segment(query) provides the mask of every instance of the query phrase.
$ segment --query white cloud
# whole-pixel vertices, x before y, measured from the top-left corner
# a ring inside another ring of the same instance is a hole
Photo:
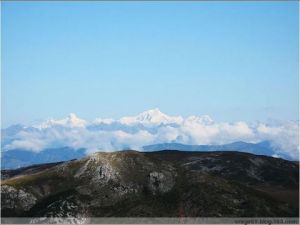
[[[192,116],[185,118],[178,116],[169,116],[160,112],[157,108],[142,113],[134,117],[124,117],[120,119],[111,119],[99,118],[90,123],[84,120],[78,118],[75,114],[71,114],[66,119],[56,120],[52,119],[40,124],[22,129],[15,134],[4,136],[2,143],[6,143],[2,146],[4,150],[15,149],[21,149],[33,151],[41,151],[46,148],[69,146],[73,148],[86,148],[88,152],[103,151],[112,151],[126,148],[139,149],[143,146],[151,144],[173,142],[188,144],[223,144],[237,141],[256,142],[268,140],[272,143],[277,150],[279,155],[282,153],[297,159],[299,152],[299,121],[292,121],[270,124],[262,123],[250,124],[241,121],[233,123],[219,122],[214,121],[208,116]]]
[[[285,153],[289,155],[294,158],[298,158],[299,154],[299,122],[295,122],[289,121],[284,123],[273,125],[259,124],[257,128],[257,136],[261,138],[262,139],[271,140],[273,145],[277,148],[279,153]]]

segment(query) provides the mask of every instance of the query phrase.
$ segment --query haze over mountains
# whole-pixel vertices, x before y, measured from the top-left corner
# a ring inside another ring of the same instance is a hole
[[[87,155],[86,149],[73,149],[68,147],[59,148],[47,149],[39,152],[35,152],[17,149],[7,151],[2,153],[2,158],[1,169],[13,169],[32,165],[39,164],[57,162],[64,161],[81,158]],[[149,145],[143,147],[142,151],[149,152],[165,150],[192,151],[204,152],[225,151],[234,151],[250,153],[258,155],[272,156],[276,156],[276,152],[268,141],[255,144],[243,142],[235,142],[230,144],[220,145],[187,145],[175,143],[169,143]],[[281,157],[290,160],[294,160],[287,155],[284,155]]]
[[[39,163],[44,163],[52,161],[68,160],[74,158],[79,158],[83,155],[90,153],[101,151],[113,151],[125,149],[130,149],[146,151],[169,149],[182,150],[208,151],[218,150],[227,151],[225,150],[244,151],[259,154],[267,155],[289,159],[297,160],[299,156],[298,139],[298,135],[299,121],[292,121],[265,123],[262,122],[248,123],[241,121],[232,123],[215,121],[207,115],[201,116],[190,116],[185,118],[181,116],[170,116],[163,113],[157,108],[143,112],[136,116],[127,117],[123,117],[119,119],[105,118],[98,118],[91,122],[79,118],[72,112],[67,118],[61,119],[50,119],[40,123],[28,126],[20,125],[14,125],[2,130],[2,162],[10,158],[15,164],[24,165],[30,165],[21,163],[19,159],[14,158],[14,152],[21,151],[25,158],[31,159]],[[203,145],[205,146],[195,147],[197,145]],[[231,143],[236,143],[232,145],[227,145]]]

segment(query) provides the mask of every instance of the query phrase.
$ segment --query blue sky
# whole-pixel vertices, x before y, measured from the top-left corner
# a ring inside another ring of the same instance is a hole
[[[72,112],[85,119],[93,119],[97,117],[112,117],[116,118],[126,115],[133,115],[148,109],[158,107],[164,113],[183,116],[208,114],[214,119],[220,121],[253,121],[271,118],[285,120],[298,119],[298,37],[298,2],[136,2],[65,2],[1,2],[2,38],[2,125],[6,126],[16,123],[26,123],[51,117],[63,117]]]

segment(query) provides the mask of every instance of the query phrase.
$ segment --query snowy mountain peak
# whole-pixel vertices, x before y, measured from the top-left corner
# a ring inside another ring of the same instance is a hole
[[[160,111],[158,108],[154,108],[156,109],[150,109],[152,110],[145,111],[139,114],[136,118],[138,121],[143,122],[152,122],[157,123],[162,122],[170,118],[168,116]]]
[[[66,123],[67,121],[67,124],[73,127],[84,127],[86,125],[86,121],[77,117],[75,113],[70,113],[68,117]]]
[[[147,124],[160,124],[177,123],[181,123],[183,120],[183,118],[179,116],[180,117],[177,117],[169,116],[163,113],[157,108],[153,109],[151,109],[143,112],[134,117],[124,117],[120,119],[120,122],[126,124],[134,124],[138,123]]]
[[[71,113],[68,115],[68,119],[71,120],[75,120],[79,119],[75,113]]]
[[[87,123],[86,121],[77,117],[75,113],[70,113],[66,118],[62,119],[49,119],[37,125],[32,126],[39,129],[44,129],[49,128],[55,126],[73,127],[84,127]]]

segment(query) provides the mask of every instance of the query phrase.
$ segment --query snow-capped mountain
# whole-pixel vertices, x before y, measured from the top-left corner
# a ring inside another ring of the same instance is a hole
[[[44,129],[55,126],[59,126],[72,127],[70,128],[77,127],[85,127],[87,124],[88,123],[84,120],[77,117],[75,113],[70,113],[66,118],[58,120],[54,119],[52,119],[46,120],[46,121],[39,124],[33,125],[33,127],[40,129]]]
[[[214,121],[209,115],[197,115],[186,117],[163,114],[159,109],[155,108],[141,113],[135,116],[128,116],[116,119],[110,118],[98,118],[92,122],[79,118],[73,113],[62,119],[50,119],[40,123],[29,126],[18,125],[2,129],[2,151],[9,151],[17,149],[27,151],[40,152],[46,149],[62,148],[67,147],[71,149],[85,149],[88,153],[99,151],[112,151],[124,149],[131,149],[142,150],[143,146],[167,143],[177,143],[187,145],[222,145],[239,141],[251,143],[257,143],[263,141],[269,141],[274,149],[274,155],[280,156],[287,155],[292,158],[297,159],[299,155],[298,140],[299,121],[292,121],[276,122],[275,124],[259,123],[250,124],[242,121],[238,121],[233,123]]]
[[[176,123],[174,124],[179,124],[183,122],[183,118],[180,116],[169,116],[163,113],[157,108],[146,111],[145,111],[136,116],[130,117],[124,117],[119,120],[120,123],[129,125],[136,124],[140,123],[146,125],[152,125],[167,124]]]

